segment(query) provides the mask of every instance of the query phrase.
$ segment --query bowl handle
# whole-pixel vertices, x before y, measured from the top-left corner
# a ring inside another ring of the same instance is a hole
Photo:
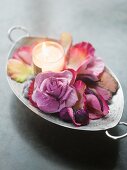
[[[107,129],[105,132],[107,136],[114,140],[121,139],[127,136],[127,133],[124,134],[119,136],[114,136],[109,133]],[[127,123],[125,122],[119,122],[118,125],[123,125],[127,126]]]
[[[9,40],[13,43],[14,43],[18,40],[14,40],[13,36],[12,35],[12,31],[13,33],[16,29],[17,30],[21,31],[25,33],[25,35],[20,37],[21,38],[25,37],[29,37],[29,33],[27,29],[21,26],[13,26],[15,27],[11,27],[8,31],[8,36]]]

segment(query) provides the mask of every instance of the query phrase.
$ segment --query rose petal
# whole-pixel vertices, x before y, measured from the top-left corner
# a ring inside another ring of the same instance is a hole
[[[32,48],[29,46],[25,46],[18,48],[14,53],[12,58],[15,59],[16,59],[23,62],[24,63],[30,65],[32,64]]]
[[[31,75],[33,75],[33,68],[31,66],[27,65],[20,61],[15,59],[9,59],[8,61],[7,68],[7,72],[8,74],[11,78],[12,79],[18,82],[23,82]]]
[[[89,108],[87,108],[89,112],[89,119],[93,120],[98,119],[104,116],[101,110],[101,106],[99,101],[97,97],[96,96],[92,94],[88,94],[87,96],[86,94],[87,102],[87,107]]]
[[[112,98],[112,95],[110,91],[106,89],[102,88],[98,86],[95,86],[95,89],[99,95],[103,96],[104,100],[108,101],[109,100]]]
[[[94,108],[93,107],[92,112],[89,113],[89,118],[92,120],[98,119],[103,117],[107,115],[109,112],[109,107],[105,100],[102,98],[101,101],[102,99],[103,107],[103,111],[98,110]]]
[[[103,117],[103,114],[97,113],[96,114],[96,110],[92,111],[95,113],[89,113],[89,119],[94,120],[99,119]]]
[[[75,89],[73,88],[71,88],[71,93],[70,93],[68,98],[66,100],[66,107],[71,107],[75,105],[75,104],[78,100],[77,94]],[[70,88],[70,87],[69,86],[69,88]]]
[[[37,106],[36,102],[33,101],[32,96],[34,89],[34,82],[36,81],[33,80],[30,85],[28,89],[28,98],[31,104],[35,107],[37,107]]]
[[[62,78],[66,78],[66,80],[67,78],[69,85],[72,80],[73,76],[73,75],[71,71],[67,70],[63,71],[59,73],[51,72],[40,73],[36,76],[35,81],[35,86],[39,86],[37,87],[39,88],[43,80],[45,80],[47,78],[51,77]]]
[[[32,96],[32,100],[37,103],[38,108],[42,111],[48,113],[54,113],[59,111],[59,107],[60,107],[59,103],[56,99],[51,96],[47,95],[46,93],[42,93],[38,90],[37,90],[35,91],[34,91]]]
[[[72,108],[67,108],[68,112],[69,115],[71,119],[75,126],[81,126],[81,123],[77,123],[75,119],[74,113]]]
[[[92,119],[98,119],[102,117],[103,117],[109,113],[109,107],[105,100],[104,100],[102,96],[98,95],[98,97],[91,93],[92,94],[87,94],[86,97],[87,101],[87,105],[89,112],[89,118]]]
[[[86,58],[79,66],[77,70],[77,74],[84,74],[84,70],[85,72],[86,70],[88,66],[88,65],[92,63],[94,59],[94,56],[90,56]]]
[[[87,125],[89,122],[89,115],[87,111],[83,109],[80,109],[76,111],[75,114],[75,118],[76,122],[81,123],[83,125]]]
[[[72,121],[74,124],[75,125],[77,126],[86,125],[89,123],[89,117],[88,112],[84,111],[84,109],[81,109],[75,112],[74,112],[72,108],[65,108],[61,110],[59,114],[59,117],[63,120],[68,122]]]
[[[67,121],[71,121],[71,119],[68,113],[68,112],[67,108],[63,108],[59,113],[59,117],[63,120]]]
[[[77,77],[77,71],[76,71],[72,69],[66,69],[68,70],[72,73],[73,77],[70,83],[72,85],[73,85]]]
[[[78,109],[82,109],[86,107],[85,106],[86,99],[84,95],[85,89],[86,89],[86,85],[80,80],[79,80],[75,82],[74,86],[76,89],[78,97],[78,100],[74,106],[74,108],[78,110]]]
[[[91,75],[91,76],[94,75],[92,76],[97,77],[96,80],[98,77],[103,71],[105,66],[103,61],[99,58],[95,57],[93,60],[89,61],[90,59],[90,57],[87,63],[85,62],[78,68],[77,72],[78,74],[82,74]]]
[[[67,53],[72,44],[72,37],[70,33],[64,32],[63,32],[60,37],[60,42],[62,46],[63,46],[65,50],[65,55]]]
[[[82,43],[77,44],[71,47],[70,51],[69,52],[69,59],[68,68],[74,68],[72,69],[77,70],[83,62],[89,58],[90,56],[94,56],[94,52],[95,50],[91,44],[86,42],[82,42]]]
[[[86,96],[87,104],[88,106],[97,110],[101,110],[101,106],[99,101],[97,97],[95,95],[91,94],[87,94]]]
[[[116,93],[118,89],[118,83],[115,79],[109,72],[107,69],[105,69],[100,78],[100,82],[99,80],[98,85],[99,86],[110,91],[112,93]]]
[[[78,74],[76,79],[78,80],[82,80],[84,83],[89,82],[93,83],[99,80],[98,77],[93,75],[91,71],[90,75],[84,74]]]
[[[103,115],[106,116],[109,112],[109,107],[107,103],[101,95],[99,95],[100,100],[101,99],[103,106]]]
[[[41,91],[46,92],[46,93],[56,97],[59,99],[63,97],[66,93],[68,85],[67,79],[63,78],[64,79],[58,79],[54,77],[50,77],[48,78],[47,78],[44,80],[43,81],[41,84],[40,89]]]

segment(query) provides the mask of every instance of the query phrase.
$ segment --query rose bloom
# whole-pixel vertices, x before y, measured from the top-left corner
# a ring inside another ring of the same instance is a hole
[[[69,108],[73,106],[74,106],[78,99],[77,94],[75,88],[72,84],[73,79],[73,75],[71,71],[67,70],[64,71],[59,73],[50,72],[40,73],[36,76],[35,80],[34,91],[32,95],[32,100],[37,104],[38,108],[44,112],[49,113],[53,113],[58,112],[62,109],[66,107]]]

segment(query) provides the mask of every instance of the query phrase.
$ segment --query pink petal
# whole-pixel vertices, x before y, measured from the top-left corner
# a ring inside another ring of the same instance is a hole
[[[67,100],[66,101],[66,107],[71,107],[75,105],[75,104],[78,100],[77,94],[75,89],[71,88],[71,92]],[[69,88],[70,88],[70,87],[69,86]]]
[[[74,125],[79,126],[81,126],[81,123],[77,123],[75,119],[74,113],[72,108],[67,108],[68,113],[71,119],[74,124]]]
[[[81,74],[93,75],[97,77],[104,71],[104,69],[105,66],[103,62],[100,58],[95,57],[97,58],[95,58],[91,60],[89,58],[90,61],[86,63],[85,61],[78,69],[77,72],[79,74]]]
[[[89,119],[94,120],[94,119],[98,119],[104,116],[103,115],[103,114],[101,110],[101,106],[100,103],[95,95],[89,94],[87,96],[86,94],[87,104],[89,107],[90,108],[89,113]]]
[[[98,99],[95,95],[91,94],[87,94],[86,96],[87,102],[88,107],[90,111],[89,114],[89,118],[92,119],[98,119],[102,117],[103,117],[109,113],[109,107],[105,100],[104,100],[102,96],[98,95],[100,96],[98,96],[102,103],[101,103],[103,107],[101,108],[101,107],[100,103]],[[102,109],[103,108],[103,111]]]
[[[84,83],[80,80],[79,80],[75,82],[74,86],[76,89],[78,97],[78,101],[76,103],[74,107],[76,109],[81,109],[85,108],[85,105],[86,99],[84,95],[84,94],[86,87],[85,83]]]
[[[112,98],[112,95],[110,91],[106,89],[102,88],[98,86],[96,86],[95,89],[99,95],[103,96],[104,100],[108,101],[109,100]]]
[[[77,74],[84,74],[84,72],[88,67],[89,64],[93,63],[94,57],[92,56],[87,57],[89,58],[85,58],[87,59],[83,61],[79,66],[77,70]]]
[[[109,112],[109,107],[107,103],[101,95],[99,96],[103,104],[103,115],[106,116]]]
[[[54,98],[46,94],[42,93],[41,92],[36,90],[36,92],[35,90],[32,96],[32,100],[37,103],[38,108],[42,111],[48,113],[54,113],[58,111],[59,110],[59,106],[60,106],[58,101]]]
[[[91,56],[94,56],[94,52],[95,50],[91,44],[86,42],[82,42],[82,43],[77,44],[71,47],[70,51],[69,52],[69,57],[68,68],[74,68],[72,69],[77,70],[81,64]]]
[[[86,95],[87,103],[89,106],[89,107],[93,108],[97,110],[101,110],[101,106],[99,101],[97,97],[95,95],[91,94],[88,94]]]
[[[67,108],[63,108],[61,111],[60,109],[59,116],[62,120],[70,122],[71,120],[70,116],[69,116]]]
[[[31,65],[32,63],[32,48],[29,46],[24,46],[19,48],[14,52],[14,53],[12,58],[15,59],[19,60],[26,64]]]
[[[80,110],[75,111],[75,119],[77,123],[81,123],[83,125],[87,125],[89,122],[89,112],[88,114],[87,110],[83,109],[78,109]]]
[[[76,71],[72,69],[66,69],[69,70],[73,75],[73,77],[70,83],[71,84],[73,85],[77,77],[77,71]]]
[[[103,114],[99,114],[95,112],[96,113],[89,113],[89,119],[94,120],[99,119],[103,117]]]

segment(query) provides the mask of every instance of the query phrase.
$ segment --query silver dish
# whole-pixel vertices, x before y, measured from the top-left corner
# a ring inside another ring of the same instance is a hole
[[[77,130],[94,131],[104,131],[108,137],[112,138],[113,139],[119,139],[123,138],[127,136],[127,133],[124,134],[120,136],[114,136],[110,134],[108,130],[114,127],[119,124],[127,126],[127,123],[123,122],[120,122],[120,120],[122,116],[124,105],[124,98],[122,88],[120,83],[118,79],[114,73],[108,68],[110,72],[119,84],[119,88],[117,92],[113,97],[112,102],[109,107],[110,107],[110,111],[108,115],[103,118],[96,120],[90,121],[90,122],[87,126],[75,127],[73,124],[65,122],[61,120],[57,117],[55,117],[51,115],[46,114],[42,112],[38,109],[32,106],[27,99],[24,98],[22,94],[22,90],[24,85],[24,83],[18,83],[14,81],[9,77],[7,75],[7,79],[10,86],[15,95],[19,98],[19,100],[25,104],[28,108],[36,114],[52,123],[68,128]],[[25,28],[18,26],[14,27],[12,27],[8,32],[8,37],[9,39],[13,44],[8,56],[8,59],[12,57],[13,52],[18,48],[23,45],[30,45],[34,43],[32,42],[39,42],[43,39],[40,37],[34,37],[30,36],[28,31]],[[16,30],[24,31],[25,35],[24,37],[20,37],[19,39],[15,41],[13,38],[12,33]]]

